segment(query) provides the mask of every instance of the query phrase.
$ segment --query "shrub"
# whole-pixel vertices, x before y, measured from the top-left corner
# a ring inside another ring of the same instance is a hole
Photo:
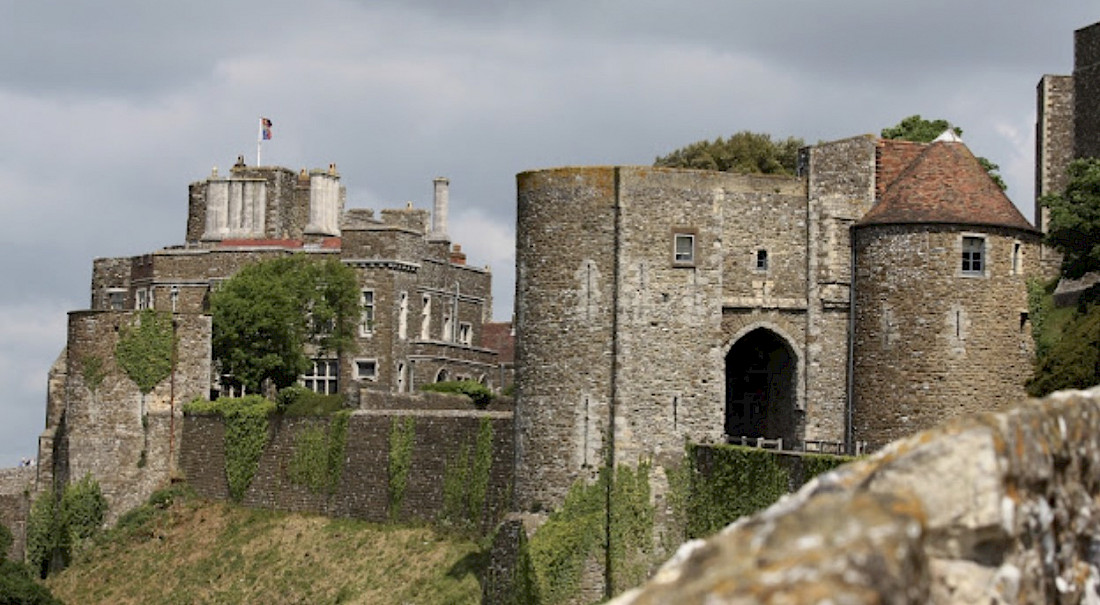
[[[434,383],[430,383],[420,386],[421,390],[435,392],[459,394],[467,396],[476,407],[483,409],[492,401],[493,395],[490,389],[484,385],[476,381],[468,380],[462,381],[447,381]]]
[[[201,400],[192,401],[184,406],[185,413],[197,414],[218,413],[225,419],[225,454],[226,474],[230,497],[235,501],[241,501],[257,469],[260,457],[266,447],[268,436],[268,416],[277,409],[275,403],[259,395],[248,395],[240,398],[220,398],[212,402]]]
[[[0,562],[6,560],[7,556],[11,549],[14,539],[10,530],[4,525],[0,524]]]
[[[276,401],[279,411],[291,416],[328,415],[345,409],[343,396],[338,394],[328,395],[319,394],[299,385],[293,385],[280,390],[277,395]]]
[[[34,571],[27,565],[12,561],[0,561],[0,605],[62,605],[61,601],[55,598],[47,588],[34,580]]]

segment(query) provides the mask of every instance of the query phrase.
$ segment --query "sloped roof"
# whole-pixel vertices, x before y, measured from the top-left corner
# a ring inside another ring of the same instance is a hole
[[[938,141],[916,148],[911,143],[900,145],[890,142],[881,144],[877,178],[880,195],[878,203],[856,224],[860,225],[926,223],[1001,226],[1035,231],[1034,227],[1027,221],[963,143],[952,141]]]

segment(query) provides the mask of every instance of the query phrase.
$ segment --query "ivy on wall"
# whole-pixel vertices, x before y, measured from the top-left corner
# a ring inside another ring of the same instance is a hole
[[[150,310],[145,310],[138,313],[131,324],[123,326],[115,350],[115,356],[119,366],[138,387],[142,395],[148,394],[171,373],[174,339],[171,315]]]
[[[58,571],[68,565],[71,560],[102,527],[107,510],[107,503],[98,483],[91,475],[86,475],[80,480],[66,485],[59,500],[51,489],[40,495],[32,505],[28,521],[26,555],[28,564],[44,578],[48,572]]]
[[[240,398],[220,398],[213,402],[198,400],[191,402],[184,407],[185,413],[218,413],[225,419],[225,469],[230,498],[237,502],[241,501],[251,482],[268,439],[268,418],[276,409],[275,403],[259,395],[248,395]]]
[[[388,472],[389,502],[390,519],[398,520],[405,496],[415,439],[415,418],[410,416],[401,418],[396,417],[392,420],[389,441]]]
[[[95,355],[86,355],[81,358],[80,363],[80,368],[85,387],[94,395],[105,378],[107,374],[104,364],[104,360],[100,357]]]
[[[342,477],[346,451],[348,420],[351,413],[341,412],[334,415],[329,424],[327,431],[317,426],[311,426],[300,433],[295,440],[294,450],[287,471],[288,478],[294,483],[308,487],[315,494],[325,493],[330,495],[336,492]]]
[[[521,550],[515,584],[524,588],[532,602],[551,604],[570,602],[579,594],[585,566],[592,560],[604,565],[610,588],[615,592],[642,582],[653,563],[653,535],[655,512],[650,500],[649,474],[652,466],[643,460],[635,468],[621,464],[613,472],[605,467],[600,470],[597,481],[590,484],[580,479],[572,485],[561,508],[553,513]],[[522,573],[533,574],[533,578],[523,578]]]
[[[808,454],[794,456],[763,449],[729,445],[703,445],[687,444],[687,478],[679,482],[680,489],[687,489],[687,495],[675,497],[686,504],[684,516],[686,539],[711,535],[742,516],[750,515],[769,506],[813,477],[848,462],[851,458],[843,456]]]
[[[477,530],[483,517],[488,490],[492,460],[493,430],[491,418],[480,418],[479,429],[473,447],[473,459],[470,461],[470,443],[459,445],[454,455],[447,462],[444,473],[443,498],[443,506],[440,519],[445,525],[465,530]]]

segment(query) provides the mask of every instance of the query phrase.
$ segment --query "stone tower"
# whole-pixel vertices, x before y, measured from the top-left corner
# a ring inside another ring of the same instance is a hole
[[[1027,307],[1026,279],[1038,273],[1039,232],[1027,222],[961,142],[935,142],[927,146],[882,141],[884,155],[919,152],[900,175],[886,186],[877,205],[855,225],[855,285],[853,349],[853,437],[876,447],[962,414],[989,410],[1016,402],[1024,395],[1023,381],[1029,374],[1033,350]]]

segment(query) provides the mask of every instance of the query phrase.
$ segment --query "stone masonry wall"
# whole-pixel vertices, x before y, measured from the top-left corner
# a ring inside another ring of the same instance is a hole
[[[201,315],[177,315],[179,346],[175,376],[165,379],[143,398],[137,387],[117,364],[114,353],[120,332],[138,316],[133,312],[110,312],[85,311],[70,313],[64,407],[59,424],[45,427],[53,454],[54,480],[63,484],[90,474],[98,481],[109,504],[108,519],[110,523],[120,514],[139,504],[170,475],[180,444],[179,410],[182,403],[208,395],[210,370],[210,317]],[[96,358],[106,373],[102,381],[94,390],[85,381],[84,368]],[[174,402],[177,417],[174,423],[170,411]],[[39,453],[40,461],[50,458]],[[173,424],[177,434],[171,435]]]
[[[1076,30],[1074,47],[1075,65],[1073,74],[1074,96],[1074,157],[1079,158],[1100,156],[1100,108],[1095,100],[1100,97],[1100,23]]]
[[[273,416],[269,426],[269,440],[251,484],[243,499],[244,505],[271,509],[314,512],[332,516],[384,521],[391,519],[388,476],[391,430],[395,419],[413,418],[415,440],[404,505],[397,519],[435,520],[443,510],[444,480],[448,467],[459,455],[462,448],[469,448],[471,460],[481,421],[485,419],[492,423],[493,435],[492,459],[485,513],[481,520],[482,529],[491,528],[509,508],[512,484],[513,442],[512,413],[466,410],[362,410],[353,413],[349,419],[345,460],[340,484],[333,494],[313,493],[308,487],[292,483],[287,473],[298,436],[310,427],[328,428],[330,418]],[[224,422],[217,415],[189,415],[184,418],[181,468],[188,482],[202,497],[228,500],[228,487],[225,475]]]
[[[875,447],[919,430],[930,428],[955,416],[1007,407],[1025,395],[1023,383],[1031,373],[1032,343],[1027,314],[1026,278],[1038,274],[1038,235],[1013,229],[945,227],[880,226],[857,229],[857,283],[854,343],[854,437]],[[984,272],[979,276],[961,275],[961,242],[964,234],[985,237]],[[1022,262],[1015,272],[1011,266],[1014,245],[1021,245]]]
[[[34,489],[36,469],[31,467],[0,468],[0,524],[9,529],[13,538],[13,543],[9,552],[0,554],[0,558],[5,556],[10,560],[23,561],[25,549],[26,525],[29,514],[29,509]]]
[[[826,602],[854,604],[1094,603],[1100,601],[1100,483],[1095,472],[1100,466],[1100,387],[1089,390],[1057,393],[1041,401],[1027,400],[1010,411],[967,418],[896,442],[875,455],[816,478],[797,493],[759,514],[739,520],[709,540],[688,542],[647,584],[613,599],[613,605],[641,605],[681,603],[805,604]]]

